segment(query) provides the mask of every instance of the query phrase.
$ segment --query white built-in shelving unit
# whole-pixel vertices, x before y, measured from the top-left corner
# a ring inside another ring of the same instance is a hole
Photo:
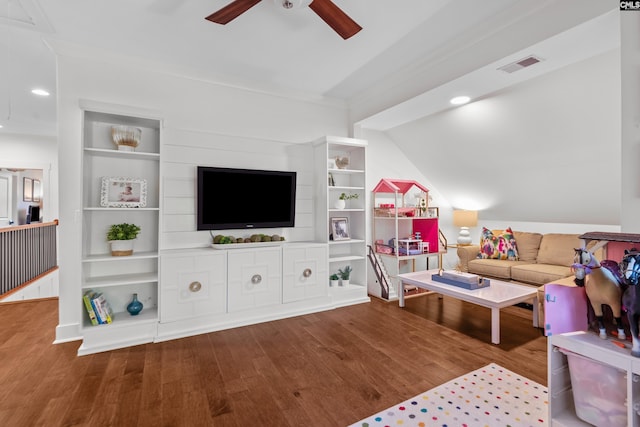
[[[81,181],[82,195],[82,250],[81,265],[82,275],[81,292],[78,296],[78,310],[82,310],[81,330],[83,342],[77,353],[86,354],[153,341],[156,334],[158,318],[159,248],[160,141],[161,119],[124,115],[112,111],[84,108],[83,113],[82,177]],[[146,206],[137,208],[100,206],[102,177],[142,179],[146,181],[147,187]],[[124,222],[136,224],[142,228],[135,242],[133,256],[112,256],[106,235],[110,225]],[[82,295],[89,289],[103,293],[114,311],[113,322],[109,324],[92,325],[82,301]],[[142,129],[140,145],[133,151],[119,151],[112,140],[111,129],[115,124],[133,126]],[[132,316],[125,310],[135,292],[145,307],[138,316]]]
[[[331,275],[348,266],[353,269],[348,286],[331,287],[329,291],[331,298],[336,305],[346,305],[369,301],[367,289],[366,228],[366,208],[367,204],[366,179],[366,141],[358,139],[327,136],[313,142],[316,176],[316,207],[315,228],[316,240],[328,243],[328,274]],[[343,218],[347,221],[349,238],[345,240],[332,240],[331,222],[336,218]],[[336,208],[335,203],[341,193],[357,194],[359,198],[347,200],[345,209]],[[337,157],[350,159],[348,165],[340,169],[334,164]]]

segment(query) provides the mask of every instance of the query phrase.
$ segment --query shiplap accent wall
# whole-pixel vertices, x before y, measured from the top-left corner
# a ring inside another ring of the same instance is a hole
[[[169,249],[205,246],[211,243],[209,231],[196,231],[196,166],[211,166],[250,169],[297,171],[296,205],[296,227],[290,228],[213,231],[214,234],[232,235],[236,237],[246,237],[256,233],[284,235],[287,241],[313,241],[313,174],[311,158],[313,154],[310,144],[294,144],[268,140],[218,134],[207,132],[176,129],[165,129],[164,140],[171,141],[162,145],[162,176],[163,196],[161,238],[161,249]],[[240,194],[233,200],[219,200],[220,209],[268,209],[268,206],[256,206],[252,204],[252,190],[248,187],[245,192]]]

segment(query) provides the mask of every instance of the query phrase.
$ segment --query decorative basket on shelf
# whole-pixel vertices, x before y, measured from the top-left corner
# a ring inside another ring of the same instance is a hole
[[[345,156],[346,157],[337,156],[335,159],[335,163],[338,169],[345,169],[348,167],[349,163],[349,158]]]
[[[134,127],[121,125],[112,126],[111,135],[112,133],[112,139],[120,151],[135,151],[135,148],[139,145],[141,137],[141,129]]]

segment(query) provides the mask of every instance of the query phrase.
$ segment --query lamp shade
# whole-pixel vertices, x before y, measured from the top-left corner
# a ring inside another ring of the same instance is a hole
[[[476,227],[478,220],[478,212],[470,210],[453,210],[453,222],[454,226],[461,227]]]

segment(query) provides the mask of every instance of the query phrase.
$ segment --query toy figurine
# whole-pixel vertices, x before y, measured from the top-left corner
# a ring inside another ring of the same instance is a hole
[[[640,319],[640,287],[640,253],[636,250],[625,250],[625,254],[620,264],[620,270],[622,271],[625,283],[629,286],[624,292],[622,301],[629,321],[630,331],[632,339],[632,346],[631,355],[635,357],[640,357],[640,350],[639,327],[638,323]]]
[[[612,310],[618,332],[618,338],[623,340],[626,338],[621,319],[621,307],[622,291],[620,282],[612,271],[607,268],[603,268],[592,252],[585,249],[586,248],[575,249],[574,263],[572,266],[576,277],[574,281],[577,286],[585,288],[586,294],[595,313],[598,323],[600,337],[604,339],[607,337],[603,319],[603,314],[602,305],[606,303]]]

